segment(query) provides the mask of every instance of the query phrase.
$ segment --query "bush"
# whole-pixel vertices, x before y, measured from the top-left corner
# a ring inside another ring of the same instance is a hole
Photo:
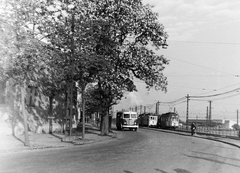
[[[240,130],[240,125],[236,124],[235,124],[231,127],[235,130]]]

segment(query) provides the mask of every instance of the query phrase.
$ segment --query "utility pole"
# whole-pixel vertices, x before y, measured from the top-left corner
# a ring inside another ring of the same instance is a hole
[[[186,127],[188,130],[188,123],[189,109],[189,95],[188,93],[186,97],[187,99],[187,104],[186,117]]]
[[[86,138],[85,137],[85,103],[86,105],[85,100],[85,91],[86,85],[87,84],[83,83],[82,88],[82,139]]]
[[[73,72],[74,66],[75,66],[73,61],[74,57],[74,34],[73,36],[74,30],[74,26],[75,28],[74,21],[74,14],[72,14],[71,29],[72,33],[71,44],[71,51],[70,64],[70,68],[71,68],[68,75],[67,88],[67,98],[66,115],[66,121],[65,138],[67,135],[67,128],[69,125],[69,135],[71,138],[72,134],[72,129],[73,111],[73,88],[76,88],[72,85],[74,85],[73,76]],[[68,1],[65,2],[68,4]]]
[[[238,120],[238,113],[239,111],[237,109],[237,128],[239,124],[238,122],[239,118]]]
[[[68,81],[67,88],[67,99],[66,114],[66,123],[65,136],[68,136],[67,132],[69,129],[69,136],[72,136],[72,115],[73,99],[73,80],[71,79],[71,75],[69,78],[70,78],[70,81]]]
[[[156,104],[156,113],[158,116],[159,112],[159,107],[160,103],[159,100]]]
[[[211,109],[212,111],[212,101],[209,101],[209,123],[211,127],[212,112]]]
[[[27,118],[25,106],[25,96],[26,92],[25,91],[26,87],[25,80],[23,82],[23,86],[21,88],[21,96],[22,108],[22,112],[24,120],[24,128],[25,140],[25,144],[23,145],[28,146],[30,145],[29,141],[28,130]]]
[[[138,108],[139,107],[135,106],[135,112],[137,112]]]
[[[206,127],[208,124],[208,107],[207,105],[206,118]]]

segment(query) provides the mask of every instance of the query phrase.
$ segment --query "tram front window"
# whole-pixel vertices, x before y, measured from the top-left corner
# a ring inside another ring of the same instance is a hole
[[[137,115],[136,114],[132,114],[131,117],[132,118],[137,118]]]
[[[124,114],[124,118],[130,118],[130,114]]]

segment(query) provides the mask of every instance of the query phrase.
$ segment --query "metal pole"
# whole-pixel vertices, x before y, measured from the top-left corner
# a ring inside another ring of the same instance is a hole
[[[188,129],[188,123],[189,109],[189,95],[188,93],[186,97],[187,99],[187,104],[186,117],[186,129]]]
[[[68,127],[69,123],[68,125],[69,113],[69,92],[70,94],[69,89],[69,81],[67,81],[66,90],[66,110],[65,125],[65,137],[68,136],[67,129],[68,131]]]
[[[239,124],[238,122],[239,118],[238,117],[238,113],[239,111],[237,109],[237,128]]]
[[[73,77],[73,70],[75,66],[73,63],[74,55],[74,37],[73,39],[74,35],[75,23],[74,24],[75,20],[74,14],[72,14],[71,29],[72,33],[71,44],[71,59],[70,61],[71,65],[70,69],[71,67],[71,71],[70,74],[71,72],[70,85],[71,88],[70,93],[71,91],[70,97],[71,95],[70,102],[70,136],[72,136],[72,127],[73,111],[73,82],[74,84]]]
[[[159,100],[156,104],[156,114],[159,114],[159,102],[160,104]]]
[[[209,101],[209,123],[211,127],[212,112],[211,113],[212,107],[212,101]]]
[[[24,83],[22,87],[21,88],[21,94],[22,108],[22,112],[24,120],[24,126],[25,142],[25,146],[29,146],[30,145],[29,141],[28,130],[27,117],[25,107],[25,87],[26,89],[25,84],[25,80]]]
[[[69,136],[72,136],[72,123],[73,105],[73,72],[74,66],[73,62],[74,54],[74,34],[73,36],[74,32],[74,14],[72,14],[71,29],[72,33],[71,44],[71,49],[70,66],[70,72],[68,72],[68,76],[69,76],[67,83],[67,98],[66,121],[66,128],[67,128],[68,120],[69,118]],[[65,129],[65,136],[67,135],[66,131],[67,129]],[[66,22],[67,25],[67,18],[65,18]],[[68,1],[64,2],[67,4],[68,4]],[[67,10],[68,12],[68,9]]]
[[[69,131],[69,135],[72,136],[72,123],[73,115],[72,117],[73,111],[72,112],[73,108],[73,79],[71,79],[70,86],[70,102],[69,107],[70,111],[70,115],[69,118],[70,116],[69,120],[70,118],[69,126],[70,124]]]
[[[206,119],[206,126],[208,126],[208,106],[207,106]]]
[[[82,139],[86,138],[85,137],[85,95],[84,92],[85,94],[85,89],[86,85],[84,83],[82,86]]]

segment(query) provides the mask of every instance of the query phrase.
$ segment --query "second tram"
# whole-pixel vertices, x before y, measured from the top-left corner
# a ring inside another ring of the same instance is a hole
[[[174,129],[174,130],[179,127],[179,115],[177,113],[171,112],[169,112],[158,116],[158,120],[157,127],[160,128],[165,128]]]
[[[138,124],[142,126],[153,127],[157,127],[158,116],[152,113],[144,113],[146,114],[142,114],[138,117],[140,117],[140,124]]]

